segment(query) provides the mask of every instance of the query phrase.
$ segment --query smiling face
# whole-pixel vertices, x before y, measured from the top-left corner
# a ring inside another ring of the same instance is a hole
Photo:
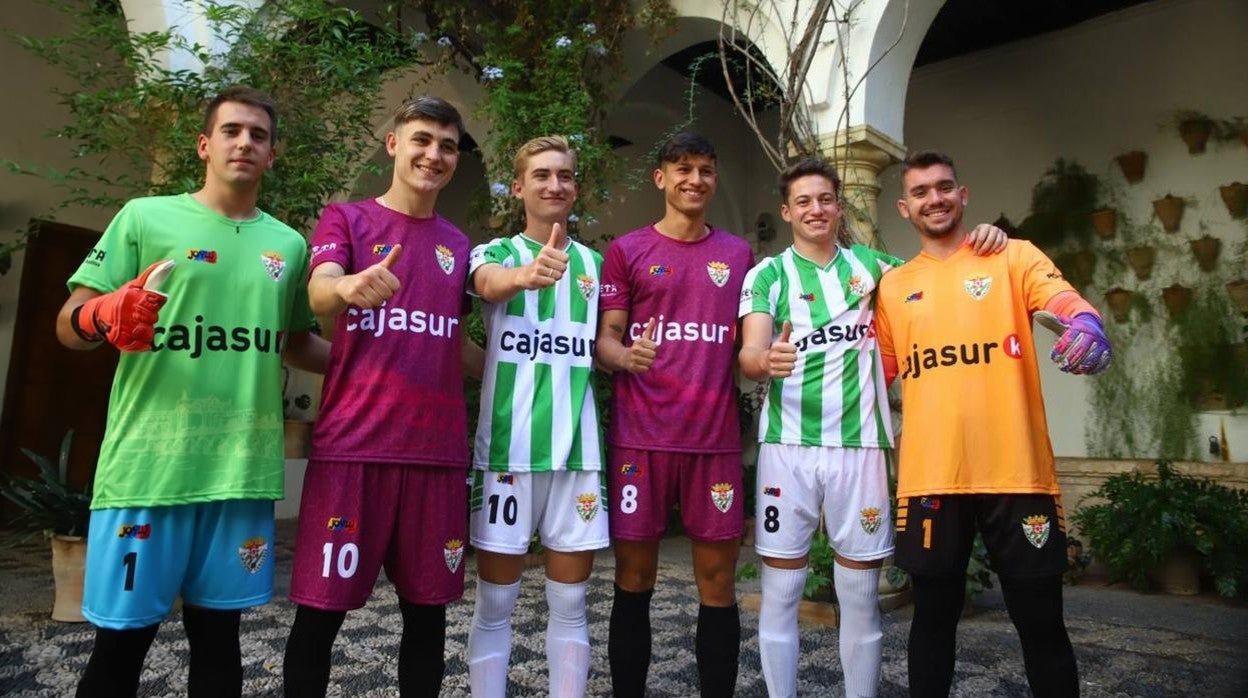
[[[663,162],[659,169],[655,170],[653,175],[655,186],[664,192],[666,206],[692,218],[704,217],[706,209],[716,190],[718,178],[716,160],[712,157],[705,155],[687,155],[682,155],[674,162]]]
[[[577,196],[577,186],[575,180],[575,160],[571,154],[557,150],[546,150],[527,157],[522,175],[512,183],[512,194],[523,201],[526,217],[529,223],[539,222],[544,224],[565,223]]]
[[[826,248],[835,244],[842,213],[840,202],[833,181],[820,174],[810,174],[793,179],[788,185],[788,198],[781,207],[781,217],[792,226],[794,241],[800,252],[805,247]]]
[[[460,134],[456,126],[425,119],[415,119],[398,125],[386,138],[387,151],[394,160],[393,186],[401,185],[417,193],[428,194],[437,193],[448,184],[458,164]]]
[[[960,230],[964,209],[969,197],[966,187],[958,185],[952,168],[943,164],[935,164],[924,168],[913,168],[905,172],[902,178],[902,198],[898,200],[897,207],[900,215],[910,221],[922,236],[932,238],[942,238]]]
[[[272,167],[274,160],[271,119],[264,109],[243,103],[226,101],[217,106],[209,134],[199,134],[197,141],[197,151],[200,159],[206,163],[206,177],[214,182],[232,188],[258,188],[264,172]]]

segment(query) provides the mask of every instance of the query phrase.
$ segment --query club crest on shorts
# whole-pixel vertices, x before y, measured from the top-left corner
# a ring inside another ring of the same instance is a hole
[[[440,267],[448,276],[453,272],[455,265],[455,259],[452,251],[444,245],[439,244],[435,246],[435,256]]]
[[[286,269],[286,263],[282,255],[276,252],[270,251],[266,251],[260,255],[261,261],[266,272],[272,280],[276,282],[281,280]]]
[[[992,284],[992,276],[980,275],[967,278],[964,281],[964,286],[969,295],[975,300],[981,300],[986,296],[990,289]]]
[[[864,297],[869,293],[866,285],[860,277],[855,275],[849,277],[847,284],[850,292],[860,297]]]
[[[458,569],[462,561],[464,554],[463,542],[458,539],[448,539],[444,546],[444,560],[449,571],[455,573]]]
[[[577,288],[585,300],[589,300],[593,295],[595,288],[595,284],[592,278],[586,274],[581,274],[576,277]]]
[[[599,510],[598,496],[593,493],[584,493],[577,495],[576,512],[585,523],[588,523],[595,518]]]
[[[259,571],[268,555],[269,545],[265,538],[260,535],[246,540],[238,548],[238,555],[243,568],[249,573],[254,574]]]
[[[1023,518],[1022,528],[1027,539],[1034,547],[1039,548],[1043,547],[1049,538],[1051,524],[1047,515],[1038,514]]]
[[[860,524],[865,532],[870,535],[874,535],[880,527],[882,520],[880,508],[874,507],[865,507],[860,512]]]
[[[711,498],[714,505],[721,513],[727,513],[733,504],[735,492],[733,486],[729,483],[718,483],[711,486]]]
[[[721,288],[725,286],[730,276],[730,268],[726,263],[715,261],[707,262],[707,272],[713,282],[716,286]]]

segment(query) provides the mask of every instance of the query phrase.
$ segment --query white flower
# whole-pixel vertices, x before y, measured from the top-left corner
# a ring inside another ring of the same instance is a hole
[[[506,197],[510,191],[507,185],[501,182],[493,182],[490,187],[490,192],[492,196],[497,198]]]
[[[419,44],[424,42],[428,40],[428,35],[424,32],[416,32],[412,34],[411,41],[412,44]]]
[[[443,36],[438,38],[436,43],[440,46],[445,47],[449,47],[453,44],[450,38],[446,36]]]
[[[588,216],[585,222],[585,226],[591,226],[595,225],[598,221],[594,216]]]
[[[486,66],[482,72],[482,77],[486,80],[494,80],[501,79],[505,73],[502,68],[495,66]]]
[[[582,31],[587,35],[594,35],[597,30],[595,23],[586,23],[581,26]]]
[[[569,37],[565,36],[561,36],[556,39],[555,44],[556,48],[565,48],[571,45],[572,41]]]
[[[576,213],[570,213],[567,219],[569,223],[576,223],[580,220]]]
[[[605,57],[608,52],[607,48],[600,42],[595,42],[589,49],[590,53],[598,57]]]
[[[574,145],[580,145],[584,142],[585,138],[585,134],[581,133],[575,133],[568,136],[568,140]]]

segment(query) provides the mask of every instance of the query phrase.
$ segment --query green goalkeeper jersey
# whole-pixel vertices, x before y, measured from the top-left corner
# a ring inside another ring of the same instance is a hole
[[[282,389],[282,352],[287,331],[307,331],[315,326],[306,295],[308,247],[300,234],[264,213],[244,222],[226,218],[186,195],[135,199],[124,206],[68,283],[71,291],[81,285],[104,293],[114,291],[154,262],[170,258],[177,263],[160,290],[169,296],[157,323],[151,352],[122,353],[112,387],[107,424],[95,478],[93,508],[160,506],[232,499],[280,499],[283,495],[284,467]]]

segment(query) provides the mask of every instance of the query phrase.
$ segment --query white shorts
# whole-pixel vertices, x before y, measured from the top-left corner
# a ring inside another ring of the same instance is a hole
[[[524,554],[528,550],[534,531],[539,532],[543,547],[560,552],[595,550],[607,547],[609,538],[604,472],[599,471],[572,471],[504,473],[474,470],[471,499],[470,538],[472,545],[479,549],[502,554]]]
[[[869,561],[883,558],[894,552],[893,529],[884,450],[871,448],[814,447],[780,444],[760,444],[756,499],[756,553],[767,557],[794,559],[807,555],[822,512],[831,546],[838,555],[853,561]]]

